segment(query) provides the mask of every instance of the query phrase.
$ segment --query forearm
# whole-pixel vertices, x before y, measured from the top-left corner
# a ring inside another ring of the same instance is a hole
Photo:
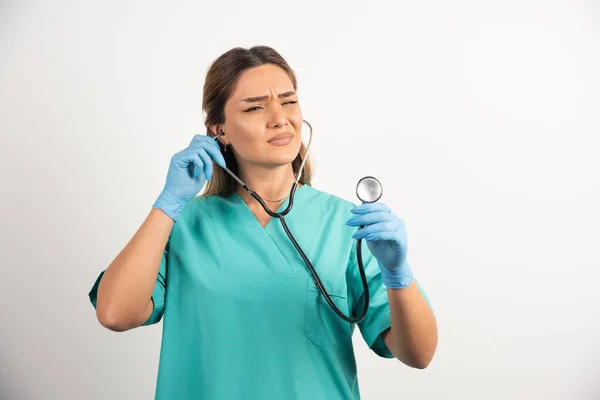
[[[98,289],[97,310],[97,316],[102,325],[112,330],[121,331],[133,328],[142,324],[149,316],[152,311],[151,297],[156,281],[163,252],[173,225],[173,220],[157,209],[152,209],[146,220],[130,241],[114,260],[106,270],[102,278]]]
[[[403,289],[395,289],[387,288],[388,298],[391,314],[390,350],[400,361],[414,368],[426,368],[434,356],[437,345],[438,337],[437,324],[432,310],[414,279],[411,284]]]

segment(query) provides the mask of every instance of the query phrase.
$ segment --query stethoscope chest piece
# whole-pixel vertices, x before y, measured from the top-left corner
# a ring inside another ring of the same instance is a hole
[[[372,203],[377,201],[381,198],[382,194],[382,186],[380,182],[375,178],[371,176],[366,176],[359,180],[356,190],[357,197],[364,203]]]

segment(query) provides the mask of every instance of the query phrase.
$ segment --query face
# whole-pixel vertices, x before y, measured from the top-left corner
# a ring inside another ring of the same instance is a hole
[[[274,167],[288,164],[294,160],[299,152],[301,145],[302,114],[297,94],[294,90],[292,81],[286,72],[278,66],[268,64],[246,70],[241,76],[225,106],[225,123],[210,128],[217,134],[219,128],[223,130],[226,135],[219,137],[223,144],[232,146],[226,150],[232,149],[239,165],[252,164],[268,167]]]

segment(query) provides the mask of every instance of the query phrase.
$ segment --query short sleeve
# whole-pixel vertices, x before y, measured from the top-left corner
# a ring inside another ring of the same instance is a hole
[[[151,299],[153,303],[153,311],[150,317],[142,324],[143,326],[158,323],[163,316],[166,296],[166,276],[169,244],[167,244],[164,251],[161,260],[156,282],[153,291]],[[96,280],[89,294],[90,301],[95,309],[97,306],[97,294],[99,285],[105,271],[102,271]]]
[[[380,269],[376,259],[369,250],[365,240],[361,240],[361,248],[363,265],[368,284],[370,301],[366,316],[358,325],[360,331],[367,345],[378,355],[385,358],[396,358],[388,348],[381,334],[386,330],[391,327],[391,317],[387,291],[387,287],[383,284]],[[347,272],[347,280],[350,284],[351,299],[357,299],[354,302],[352,315],[357,316],[362,312],[365,300],[364,291],[359,269],[356,251],[356,245],[357,241],[354,241]],[[416,283],[429,305],[429,300],[423,291],[420,285],[415,278]]]

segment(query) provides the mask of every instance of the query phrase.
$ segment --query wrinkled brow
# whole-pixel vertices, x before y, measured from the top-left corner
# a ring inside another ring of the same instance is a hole
[[[264,95],[266,96],[251,97],[241,100],[241,102],[256,102],[268,99],[268,96]],[[292,96],[297,92],[294,91],[290,91],[283,93],[279,94],[278,98],[284,98]]]

